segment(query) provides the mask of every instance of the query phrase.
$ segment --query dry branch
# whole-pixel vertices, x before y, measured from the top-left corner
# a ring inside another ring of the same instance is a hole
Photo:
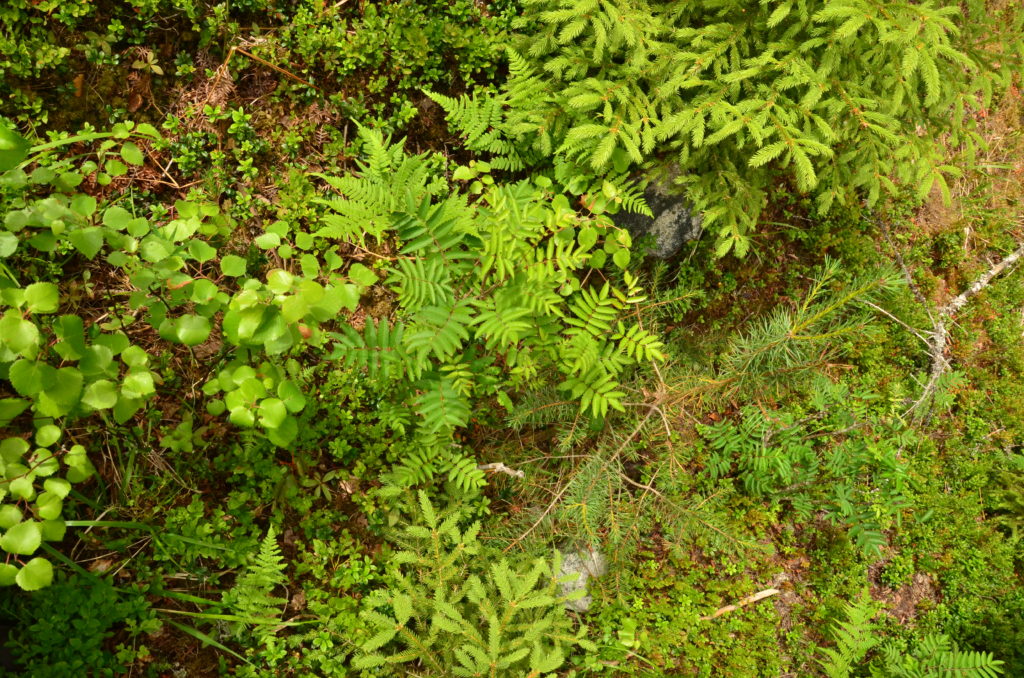
[[[950,365],[945,355],[949,340],[948,323],[958,311],[962,309],[970,299],[990,284],[992,280],[1016,263],[1024,254],[1024,244],[1021,244],[1016,250],[994,265],[959,295],[939,309],[934,328],[929,338],[928,343],[930,348],[931,366],[928,380],[920,397],[908,410],[909,414],[925,403],[935,390],[940,380]]]
[[[493,473],[503,473],[507,475],[522,479],[525,478],[525,474],[522,470],[514,469],[501,462],[481,464],[477,466],[477,469],[484,472]]]
[[[701,617],[701,621],[707,621],[715,618],[761,600],[781,593],[780,589],[774,588],[769,588],[743,598],[738,601],[734,604],[728,605],[720,608],[710,615]]]

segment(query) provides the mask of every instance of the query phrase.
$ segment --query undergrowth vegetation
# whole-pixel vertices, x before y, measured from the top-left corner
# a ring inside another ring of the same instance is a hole
[[[15,2],[0,8],[0,586],[4,676],[286,676],[988,676],[1024,674],[1024,348],[1022,81],[1024,11],[1001,0],[872,1],[418,0],[159,0]],[[650,254],[670,218],[650,197],[656,188],[704,230],[667,259]]]

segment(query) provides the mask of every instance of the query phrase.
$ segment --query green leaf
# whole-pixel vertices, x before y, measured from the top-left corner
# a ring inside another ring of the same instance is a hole
[[[105,169],[108,174],[114,177],[118,177],[124,175],[127,171],[126,165],[118,160],[114,159],[110,159],[105,164]]]
[[[217,252],[216,248],[201,240],[193,240],[189,242],[188,249],[189,253],[200,263],[204,263],[214,258]]]
[[[0,529],[8,529],[22,521],[23,517],[22,511],[12,504],[5,504],[0,507]]]
[[[36,512],[39,517],[45,520],[52,520],[60,518],[63,504],[62,499],[58,496],[52,493],[45,491],[39,494],[35,501]],[[43,535],[40,528],[40,536]]]
[[[116,206],[112,206],[105,210],[103,220],[104,225],[115,230],[124,230],[133,219],[132,214],[122,207]]]
[[[80,445],[76,445],[64,456],[63,460],[68,469],[66,476],[70,482],[75,483],[91,477],[95,470],[88,458],[84,447]]]
[[[0,173],[5,172],[19,165],[28,155],[31,145],[25,138],[20,135],[4,121],[0,121]]]
[[[46,520],[41,522],[41,529],[43,540],[51,542],[58,542],[63,540],[66,533],[67,526],[65,520]]]
[[[56,370],[55,375],[54,385],[45,389],[38,397],[36,407],[37,412],[46,416],[57,417],[66,415],[78,404],[82,390],[83,382],[83,376],[77,368],[68,367]]]
[[[53,579],[53,568],[50,562],[43,558],[36,557],[29,561],[16,575],[16,582],[20,588],[26,591],[33,591],[38,590],[50,585]]]
[[[178,341],[187,346],[195,346],[201,344],[206,341],[210,334],[212,327],[209,319],[205,317],[197,315],[186,315],[179,318],[175,321],[175,335]]]
[[[144,164],[145,159],[143,154],[137,145],[129,141],[123,144],[120,150],[120,155],[127,163],[138,166]]]
[[[149,364],[150,356],[139,346],[132,345],[123,349],[121,356],[122,361],[129,367],[141,367]]]
[[[295,279],[292,274],[282,269],[274,269],[267,273],[267,287],[276,294],[285,294],[291,290]]]
[[[349,279],[353,282],[362,287],[369,287],[377,283],[378,277],[373,271],[364,265],[359,263],[355,263],[349,268],[348,275]]]
[[[214,300],[219,290],[215,284],[204,278],[202,278],[195,281],[192,289],[191,300],[198,304],[206,304]]]
[[[8,377],[12,385],[19,394],[25,396],[33,396],[55,385],[57,372],[54,368],[46,363],[23,359],[16,362],[10,367]]]
[[[301,295],[291,295],[284,300],[281,305],[281,310],[282,316],[286,322],[291,323],[297,322],[303,318],[309,313],[310,309],[309,305],[305,298]]]
[[[35,496],[34,479],[28,476],[24,476],[12,479],[8,487],[11,496],[27,501],[31,501]]]
[[[18,463],[26,452],[29,450],[30,446],[28,442],[21,438],[13,437],[4,439],[0,444],[0,457],[5,463],[10,464]]]
[[[29,401],[23,399],[11,398],[4,398],[0,400],[0,428],[6,427],[16,417],[26,410],[29,406]]]
[[[112,407],[116,404],[118,396],[116,386],[110,381],[101,379],[90,384],[86,389],[82,399],[82,402],[91,408],[96,410],[107,409]]]
[[[280,236],[274,233],[264,233],[254,239],[255,244],[262,249],[270,249],[279,245],[281,241]]]
[[[626,249],[619,249],[612,256],[613,261],[620,269],[624,269],[628,266],[630,259],[630,252]]]
[[[331,315],[335,315],[341,308],[345,308],[350,311],[354,311],[358,307],[360,295],[358,286],[351,284],[337,284],[332,286],[325,288],[324,298],[320,301],[316,303],[316,306],[325,310]]]
[[[59,427],[51,424],[42,425],[36,432],[35,439],[36,444],[41,447],[49,447],[60,439],[62,432]]]
[[[39,547],[43,538],[39,522],[30,520],[19,523],[8,529],[0,540],[0,548],[9,553],[20,555],[32,555]]]
[[[9,563],[0,564],[0,586],[8,586],[13,585],[16,581],[16,577],[18,573],[19,569],[16,565]]]
[[[479,173],[475,170],[467,166],[458,166],[452,174],[452,179],[456,181],[464,181],[474,179]]]
[[[58,459],[50,449],[37,447],[29,461],[33,473],[39,476],[51,476],[61,469]]]
[[[233,425],[245,428],[253,428],[255,421],[255,417],[251,409],[245,406],[233,408],[228,418]]]
[[[5,231],[0,232],[0,258],[4,258],[8,257],[16,251],[19,243],[18,238],[12,233]]]
[[[246,271],[246,260],[240,256],[234,255],[226,255],[221,260],[221,270],[223,274],[227,276],[236,277],[244,275]]]
[[[0,339],[11,352],[32,357],[36,354],[39,341],[39,331],[35,324],[29,320],[23,318],[16,312],[12,310],[6,313],[0,321]]]
[[[598,237],[597,229],[588,226],[580,230],[577,238],[579,246],[582,250],[587,251],[591,249],[596,244]]]
[[[54,348],[60,356],[66,360],[80,360],[85,354],[87,350],[85,342],[84,323],[81,317],[74,315],[64,315],[59,317],[54,325],[55,332],[61,341],[56,344]]]
[[[121,391],[124,396],[131,399],[139,399],[151,394],[155,391],[154,381],[152,375],[149,371],[133,371],[126,375],[122,384]]]
[[[37,313],[53,313],[58,309],[59,303],[59,298],[58,289],[55,284],[47,282],[40,282],[29,285],[25,290],[25,301],[30,312]]]
[[[259,408],[259,423],[266,428],[278,428],[288,416],[288,412],[284,402],[276,398],[268,398],[261,401]]]
[[[304,408],[305,402],[305,398],[301,391],[295,383],[288,380],[283,380],[278,386],[277,391],[277,395],[284,403],[289,412],[294,413],[298,413]]]
[[[70,206],[73,211],[81,216],[88,218],[94,214],[97,208],[97,200],[92,196],[80,193],[73,196],[70,202]]]
[[[170,242],[154,234],[152,234],[144,238],[139,248],[140,255],[146,261],[156,264],[162,262],[170,257],[175,251],[175,246]]]
[[[297,420],[293,417],[287,417],[278,428],[266,429],[267,438],[274,444],[280,447],[287,447],[296,437],[298,433],[298,425]]]
[[[62,499],[66,498],[71,488],[71,484],[66,480],[62,478],[47,478],[44,482],[44,490]]]
[[[104,243],[103,233],[101,227],[86,227],[70,232],[68,237],[73,246],[88,259],[92,260],[99,252],[102,248]]]

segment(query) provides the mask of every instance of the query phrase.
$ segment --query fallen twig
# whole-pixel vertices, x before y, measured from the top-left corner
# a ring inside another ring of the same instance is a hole
[[[769,588],[743,598],[738,601],[734,604],[728,605],[720,608],[710,615],[701,617],[701,621],[707,621],[715,618],[761,600],[781,593],[781,590],[776,588]]]
[[[950,365],[945,355],[949,340],[949,330],[947,324],[957,312],[963,308],[970,299],[990,284],[992,280],[1016,263],[1024,254],[1024,244],[1021,244],[1016,250],[994,265],[959,295],[939,309],[933,330],[928,341],[930,347],[931,365],[928,380],[921,395],[907,411],[907,415],[925,403],[935,390],[940,380]]]
[[[493,473],[503,473],[507,475],[522,479],[525,479],[525,472],[521,470],[510,468],[502,462],[481,464],[477,466],[477,469],[484,472]]]

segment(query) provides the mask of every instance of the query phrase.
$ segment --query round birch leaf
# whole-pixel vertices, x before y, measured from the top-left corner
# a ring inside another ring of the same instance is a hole
[[[4,231],[5,232],[0,232],[0,258],[6,258],[15,252],[19,242],[17,237],[12,233]]]
[[[243,406],[233,409],[230,414],[229,419],[234,425],[244,428],[252,428],[255,422],[255,418],[251,409]]]
[[[91,260],[99,253],[103,246],[104,242],[102,230],[98,227],[86,227],[70,232],[69,238],[73,246],[82,254],[87,258]]]
[[[24,476],[16,478],[10,481],[8,488],[11,496],[28,501],[32,500],[35,496],[34,482],[34,473],[29,476]]]
[[[107,409],[113,407],[116,403],[118,397],[116,387],[110,380],[99,380],[90,384],[86,389],[82,401],[88,406],[96,410]]]
[[[15,564],[5,563],[0,565],[0,586],[9,586],[15,583],[17,574],[19,569]]]
[[[144,165],[144,155],[137,145],[130,141],[124,143],[120,150],[120,154],[123,159],[130,164],[135,165]]]
[[[224,275],[235,277],[244,275],[246,271],[246,260],[240,256],[234,255],[226,255],[221,260],[221,269]]]
[[[277,386],[277,395],[284,403],[289,412],[294,413],[298,413],[304,408],[305,402],[305,398],[298,386],[293,382],[289,380],[284,380]]]
[[[25,290],[25,298],[29,311],[36,313],[53,313],[58,309],[59,301],[58,289],[55,284],[46,282],[40,282],[29,285]]]
[[[259,409],[260,411],[259,423],[266,428],[273,429],[280,427],[288,415],[286,406],[280,399],[274,398],[267,398],[261,401]]]
[[[22,511],[12,504],[5,504],[0,509],[0,528],[4,529],[8,529],[21,522],[23,517]]]
[[[20,555],[32,555],[39,547],[43,538],[39,522],[30,520],[18,523],[7,530],[0,540],[0,548],[9,553]]]
[[[196,315],[186,315],[177,319],[175,326],[175,335],[179,342],[187,346],[196,346],[203,343],[209,337],[211,330],[211,324],[208,318]]]
[[[48,492],[62,499],[66,498],[71,488],[71,484],[66,480],[62,478],[47,478],[44,482],[44,489]]]
[[[140,399],[154,392],[155,388],[154,381],[152,375],[149,371],[134,371],[128,373],[124,378],[121,389],[122,393],[126,398],[135,399]]]
[[[56,382],[56,369],[46,363],[27,360],[19,360],[10,367],[8,377],[11,384],[20,395],[27,396],[32,396],[44,390],[52,387]]]
[[[21,318],[15,311],[8,311],[0,321],[0,338],[9,350],[15,353],[24,354],[29,351],[33,355],[36,351],[29,349],[35,349],[39,342],[39,332],[37,327],[32,321]]]
[[[60,518],[62,510],[62,499],[55,494],[48,492],[42,492],[37,498],[35,502],[36,512],[39,517],[45,520],[55,520]]]
[[[30,591],[35,591],[50,585],[53,579],[53,568],[50,562],[43,558],[36,557],[29,561],[16,575],[16,582],[23,590]]]
[[[41,526],[42,537],[44,541],[51,542],[58,542],[63,540],[67,529],[65,520],[48,520],[42,521]]]
[[[35,438],[36,444],[41,447],[48,447],[59,440],[61,436],[61,429],[54,425],[48,424],[41,427],[36,431]]]
[[[0,125],[0,174],[16,167],[27,157],[31,145],[25,138],[9,127],[7,123],[3,121]]]

